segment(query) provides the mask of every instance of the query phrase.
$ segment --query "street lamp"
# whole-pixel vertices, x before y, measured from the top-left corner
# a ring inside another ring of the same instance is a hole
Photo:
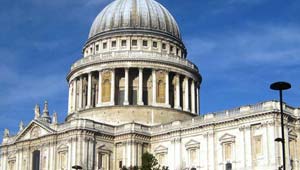
[[[275,90],[279,91],[280,95],[280,103],[281,119],[281,125],[282,137],[280,138],[276,138],[275,141],[277,142],[281,142],[282,144],[283,161],[283,170],[286,170],[286,166],[285,163],[286,165],[285,154],[285,142],[284,131],[284,127],[283,110],[283,106],[282,91],[285,90],[290,89],[291,87],[291,85],[289,83],[285,82],[278,82],[271,84],[270,88],[273,90]]]
[[[73,166],[72,165],[72,169],[81,170],[83,169],[81,166],[77,165]]]

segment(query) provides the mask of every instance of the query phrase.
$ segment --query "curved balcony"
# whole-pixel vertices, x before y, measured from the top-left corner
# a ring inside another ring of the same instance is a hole
[[[149,52],[145,51],[129,51],[125,50],[127,51],[117,51],[101,53],[88,56],[81,59],[77,61],[72,65],[71,70],[74,70],[84,66],[91,65],[89,64],[103,63],[119,61],[124,61],[128,60],[133,61],[141,61],[157,62],[174,65],[177,66],[198,71],[198,70],[197,66],[188,60],[173,55],[150,51]]]

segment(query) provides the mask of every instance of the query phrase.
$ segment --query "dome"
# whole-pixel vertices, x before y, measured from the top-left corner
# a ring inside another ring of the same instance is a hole
[[[152,31],[156,32],[170,35],[178,39],[181,39],[179,28],[175,20],[168,10],[159,3],[153,0],[115,0],[102,10],[93,23],[90,31],[89,38],[91,38],[97,35],[113,31],[125,30],[144,31]]]

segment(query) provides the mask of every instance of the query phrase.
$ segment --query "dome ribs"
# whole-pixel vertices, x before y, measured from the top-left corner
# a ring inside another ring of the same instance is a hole
[[[155,33],[156,31],[160,34],[167,34],[174,37],[176,39],[181,40],[179,29],[175,19],[165,7],[159,3],[154,0],[115,0],[110,4],[106,7],[103,10],[97,17],[92,25],[89,36],[89,39],[93,38],[94,36],[115,31],[119,31],[123,29],[131,31],[134,30],[149,31]]]

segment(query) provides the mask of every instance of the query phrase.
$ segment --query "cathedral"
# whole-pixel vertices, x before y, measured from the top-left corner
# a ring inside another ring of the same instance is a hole
[[[150,152],[155,156],[161,166],[166,166],[171,170],[275,170],[282,165],[282,145],[274,140],[281,136],[280,121],[280,104],[276,101],[268,101],[204,115],[200,115],[200,90],[202,78],[197,66],[188,60],[187,51],[181,37],[179,28],[174,18],[166,8],[154,0],[115,0],[100,12],[92,24],[88,38],[82,50],[82,57],[71,66],[67,79],[69,87],[68,102],[68,112],[63,123],[58,123],[56,113],[50,115],[48,109],[48,101],[41,106],[36,105],[34,110],[33,119],[27,126],[20,122],[18,134],[10,134],[9,130],[5,129],[1,148],[0,170],[71,170],[74,165],[80,166],[85,170],[119,170],[124,166],[141,166],[143,153]],[[300,170],[300,109],[284,104],[284,110],[287,169]]]

